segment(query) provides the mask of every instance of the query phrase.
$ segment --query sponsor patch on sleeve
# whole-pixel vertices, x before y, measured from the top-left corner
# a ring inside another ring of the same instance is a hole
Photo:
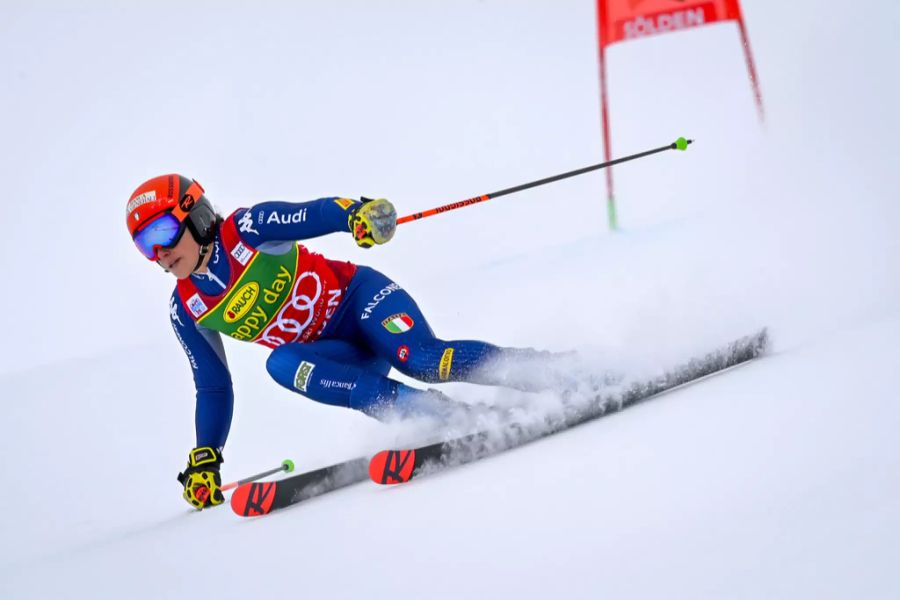
[[[188,299],[187,304],[188,308],[194,317],[199,317],[208,311],[208,307],[200,297],[199,294],[196,293]]]
[[[334,201],[345,211],[349,209],[354,203],[354,201],[349,199],[343,198],[339,198]]]
[[[238,242],[231,252],[231,255],[243,266],[245,266],[254,253],[241,242]]]

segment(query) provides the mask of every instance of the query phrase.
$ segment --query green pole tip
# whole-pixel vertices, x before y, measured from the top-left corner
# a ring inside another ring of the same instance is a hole
[[[289,473],[294,471],[295,466],[292,460],[288,459],[285,459],[282,463],[282,467],[285,471]]]
[[[681,137],[676,140],[674,145],[676,149],[682,151],[686,150],[688,146],[694,140],[688,140],[683,137]]]

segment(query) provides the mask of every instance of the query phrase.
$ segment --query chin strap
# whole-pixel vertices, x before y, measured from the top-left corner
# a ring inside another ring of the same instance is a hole
[[[199,269],[204,259],[209,253],[213,245],[211,244],[205,246],[201,246],[197,263],[192,271],[193,274]]]

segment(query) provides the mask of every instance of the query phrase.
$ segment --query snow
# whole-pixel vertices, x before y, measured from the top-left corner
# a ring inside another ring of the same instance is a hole
[[[4,226],[0,249],[8,288],[0,371],[5,416],[0,427],[0,475],[9,487],[0,501],[0,598],[185,598],[207,593],[226,598],[258,593],[321,597],[896,598],[900,588],[894,569],[900,545],[900,408],[896,405],[900,328],[897,86],[893,77],[900,9],[886,2],[862,1],[851,12],[838,3],[743,1],[768,117],[760,126],[734,25],[718,25],[615,45],[608,53],[614,155],[654,148],[683,135],[697,140],[686,153],[666,153],[615,168],[621,232],[606,231],[603,174],[589,174],[404,226],[387,246],[364,252],[340,235],[310,241],[315,250],[382,269],[411,291],[440,335],[559,350],[577,348],[603,366],[638,372],[658,370],[768,324],[775,344],[764,359],[618,414],[507,453],[392,489],[364,483],[262,519],[241,520],[225,508],[194,513],[183,503],[175,477],[193,443],[193,393],[188,364],[169,326],[166,304],[173,280],[134,252],[122,223],[124,201],[139,181],[174,170],[196,177],[223,211],[267,199],[304,200],[326,195],[387,196],[405,214],[592,164],[601,156],[593,2],[542,2],[366,3],[177,3],[6,3],[0,26],[0,101]],[[269,380],[260,347],[228,344],[237,403],[222,476],[228,481],[293,459],[303,471],[388,446],[410,430],[307,401]],[[509,393],[455,383],[444,390],[472,402],[504,399]]]

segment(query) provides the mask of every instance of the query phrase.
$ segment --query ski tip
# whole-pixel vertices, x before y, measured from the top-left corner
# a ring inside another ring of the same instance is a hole
[[[277,482],[260,482],[258,483],[249,483],[239,486],[234,492],[231,497],[230,502],[232,509],[237,515],[245,517],[264,515],[271,511],[277,485]]]
[[[377,453],[369,462],[369,474],[372,481],[378,484],[388,485],[407,482],[412,477],[415,464],[415,450],[388,450]]]

